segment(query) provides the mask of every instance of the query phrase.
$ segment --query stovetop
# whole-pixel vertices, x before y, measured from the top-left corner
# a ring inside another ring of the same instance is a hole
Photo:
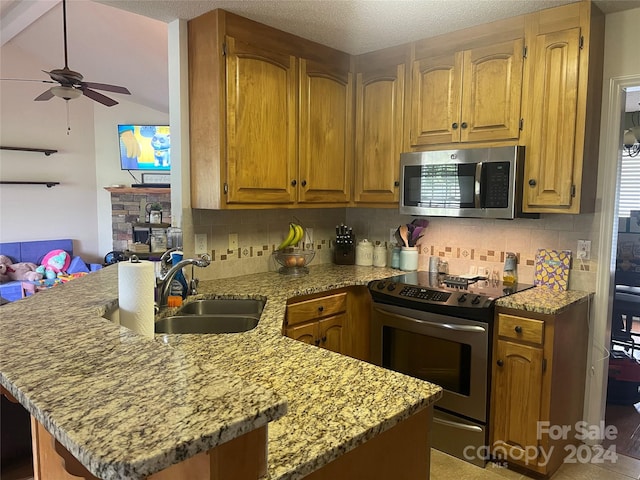
[[[421,271],[415,271],[370,282],[368,287],[375,302],[393,305],[425,311],[432,311],[458,317],[484,319],[492,318],[495,299],[532,288],[533,285],[519,283],[507,285],[500,281],[475,277],[446,275]]]

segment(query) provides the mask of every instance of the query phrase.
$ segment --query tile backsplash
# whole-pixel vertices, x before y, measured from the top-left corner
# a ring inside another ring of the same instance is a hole
[[[306,245],[317,252],[312,264],[331,263],[336,224],[344,223],[352,227],[358,242],[366,237],[369,241],[388,244],[391,230],[412,221],[413,217],[398,214],[397,209],[337,208],[333,209],[284,209],[221,211],[193,210],[193,232],[207,234],[209,249],[213,259],[211,266],[197,273],[201,279],[220,278],[267,271],[276,271],[279,267],[270,255],[287,233],[290,220],[313,229],[313,245]],[[427,270],[429,256],[436,255],[447,261],[450,273],[466,273],[473,267],[485,269],[489,272],[497,270],[500,276],[506,252],[517,253],[519,280],[526,283],[533,283],[535,254],[539,248],[576,251],[578,239],[594,239],[594,214],[581,215],[544,215],[539,219],[493,220],[479,219],[439,218],[431,217],[421,246],[419,268]],[[593,256],[598,247],[592,244],[590,261],[580,261],[574,257],[570,278],[570,289],[595,291],[596,274],[598,262]],[[229,236],[232,232],[238,235],[238,248],[229,249]]]

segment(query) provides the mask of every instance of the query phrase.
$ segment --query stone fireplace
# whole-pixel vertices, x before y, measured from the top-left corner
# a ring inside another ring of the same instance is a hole
[[[134,227],[145,226],[150,226],[148,215],[145,208],[148,203],[159,203],[162,207],[162,225],[171,225],[171,201],[169,188],[144,188],[122,187],[106,187],[105,189],[111,193],[113,251],[124,251],[129,250],[129,246],[134,243]]]

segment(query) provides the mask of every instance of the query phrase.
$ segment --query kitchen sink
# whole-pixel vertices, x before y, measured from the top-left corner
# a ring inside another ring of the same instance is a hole
[[[187,303],[178,309],[177,315],[225,315],[229,314],[238,315],[256,316],[259,318],[264,307],[264,301],[253,299],[202,299]]]
[[[163,318],[155,322],[155,332],[172,334],[209,334],[246,332],[256,327],[259,321],[264,305],[264,301],[253,299],[203,299],[188,303],[179,308],[175,315]]]
[[[200,315],[175,315],[158,320],[155,324],[155,333],[192,334],[240,333],[248,331],[256,327],[259,321],[259,317],[229,314],[227,315],[204,314]]]

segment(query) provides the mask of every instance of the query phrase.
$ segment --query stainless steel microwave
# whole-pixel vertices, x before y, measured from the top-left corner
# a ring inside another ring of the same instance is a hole
[[[400,171],[401,186],[400,213],[421,216],[471,217],[485,218],[512,219],[518,217],[539,217],[539,215],[522,214],[522,187],[525,150],[523,146],[508,146],[506,147],[478,148],[405,153],[401,154]]]

